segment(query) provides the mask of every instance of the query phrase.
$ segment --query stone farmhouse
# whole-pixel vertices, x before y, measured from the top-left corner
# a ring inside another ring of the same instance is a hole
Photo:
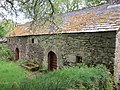
[[[81,63],[85,63],[88,65],[90,65],[105,64],[111,71],[114,70],[115,79],[117,80],[119,79],[120,71],[120,4],[111,5],[109,4],[106,4],[98,6],[84,9],[77,11],[66,13],[58,17],[57,19],[59,23],[57,26],[50,24],[47,22],[42,26],[37,26],[32,23],[32,22],[21,25],[16,26],[10,33],[9,31],[8,40],[8,44],[13,53],[15,59],[18,60],[29,60],[34,59],[39,61],[39,63],[50,70],[59,69],[64,67],[65,66],[72,66]],[[59,28],[56,27],[58,26]]]

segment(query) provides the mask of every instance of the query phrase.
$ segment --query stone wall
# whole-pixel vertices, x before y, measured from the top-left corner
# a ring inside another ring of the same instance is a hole
[[[116,83],[119,79],[120,77],[120,31],[118,31],[116,35],[116,44],[115,55],[115,59],[114,68],[115,72],[114,70],[115,79]]]
[[[48,65],[48,54],[51,50],[52,51],[56,54],[57,58],[57,64],[58,68],[61,68],[65,66],[69,66],[74,65],[78,62],[83,62],[89,65],[94,64],[94,65],[104,63],[102,64],[106,64],[109,69],[110,67],[112,71],[113,70],[113,66],[115,55],[114,56],[115,50],[116,32],[117,31],[105,31],[103,32],[85,32],[60,34],[42,35],[31,36],[17,37],[9,38],[9,45],[14,53],[15,53],[15,48],[18,47],[20,51],[20,59],[36,59],[40,61],[47,69]],[[32,43],[32,39],[34,39],[34,43]],[[81,61],[76,61],[79,60]]]
[[[27,52],[26,54],[27,50],[26,48],[27,40],[29,38],[25,37],[16,37],[12,38],[8,38],[7,42],[12,52],[13,52],[14,58],[15,60],[15,52],[16,48],[18,48],[20,53],[19,54],[19,59],[26,59],[27,57]]]

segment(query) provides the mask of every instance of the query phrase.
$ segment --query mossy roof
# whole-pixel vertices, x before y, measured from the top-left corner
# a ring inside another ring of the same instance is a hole
[[[120,4],[116,5],[112,5],[104,4],[106,5],[102,5],[94,7],[84,9],[77,11],[75,11],[63,14],[57,19],[56,19],[58,24],[56,25],[60,28],[59,29],[55,29],[57,28],[53,25],[49,25],[51,24],[48,22],[47,22],[43,25],[38,26],[34,25],[31,23],[27,23],[23,25],[19,25],[14,28],[13,30],[8,33],[8,37],[20,36],[33,35],[50,34],[65,33],[82,32],[89,32],[106,31],[111,31],[120,29]]]

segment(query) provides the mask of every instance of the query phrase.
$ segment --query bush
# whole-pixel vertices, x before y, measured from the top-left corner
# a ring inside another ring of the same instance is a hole
[[[3,60],[9,60],[11,58],[11,54],[10,50],[6,44],[0,44],[0,59]]]
[[[31,80],[27,79],[21,82],[20,81],[19,90],[72,90],[70,89],[75,90],[113,90],[112,81],[109,76],[110,73],[108,72],[107,71],[105,67],[101,65],[100,66],[88,68],[89,67],[85,67],[77,68],[79,67],[70,68],[66,68],[62,70],[58,70],[56,71],[50,72],[47,74],[41,76],[37,76],[37,77]]]

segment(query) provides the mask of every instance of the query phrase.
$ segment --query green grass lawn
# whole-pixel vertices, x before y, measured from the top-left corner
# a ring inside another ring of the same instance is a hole
[[[12,90],[11,87],[15,85],[13,84],[16,84],[25,78],[26,74],[25,70],[18,65],[17,63],[4,61],[0,60],[0,90]]]

